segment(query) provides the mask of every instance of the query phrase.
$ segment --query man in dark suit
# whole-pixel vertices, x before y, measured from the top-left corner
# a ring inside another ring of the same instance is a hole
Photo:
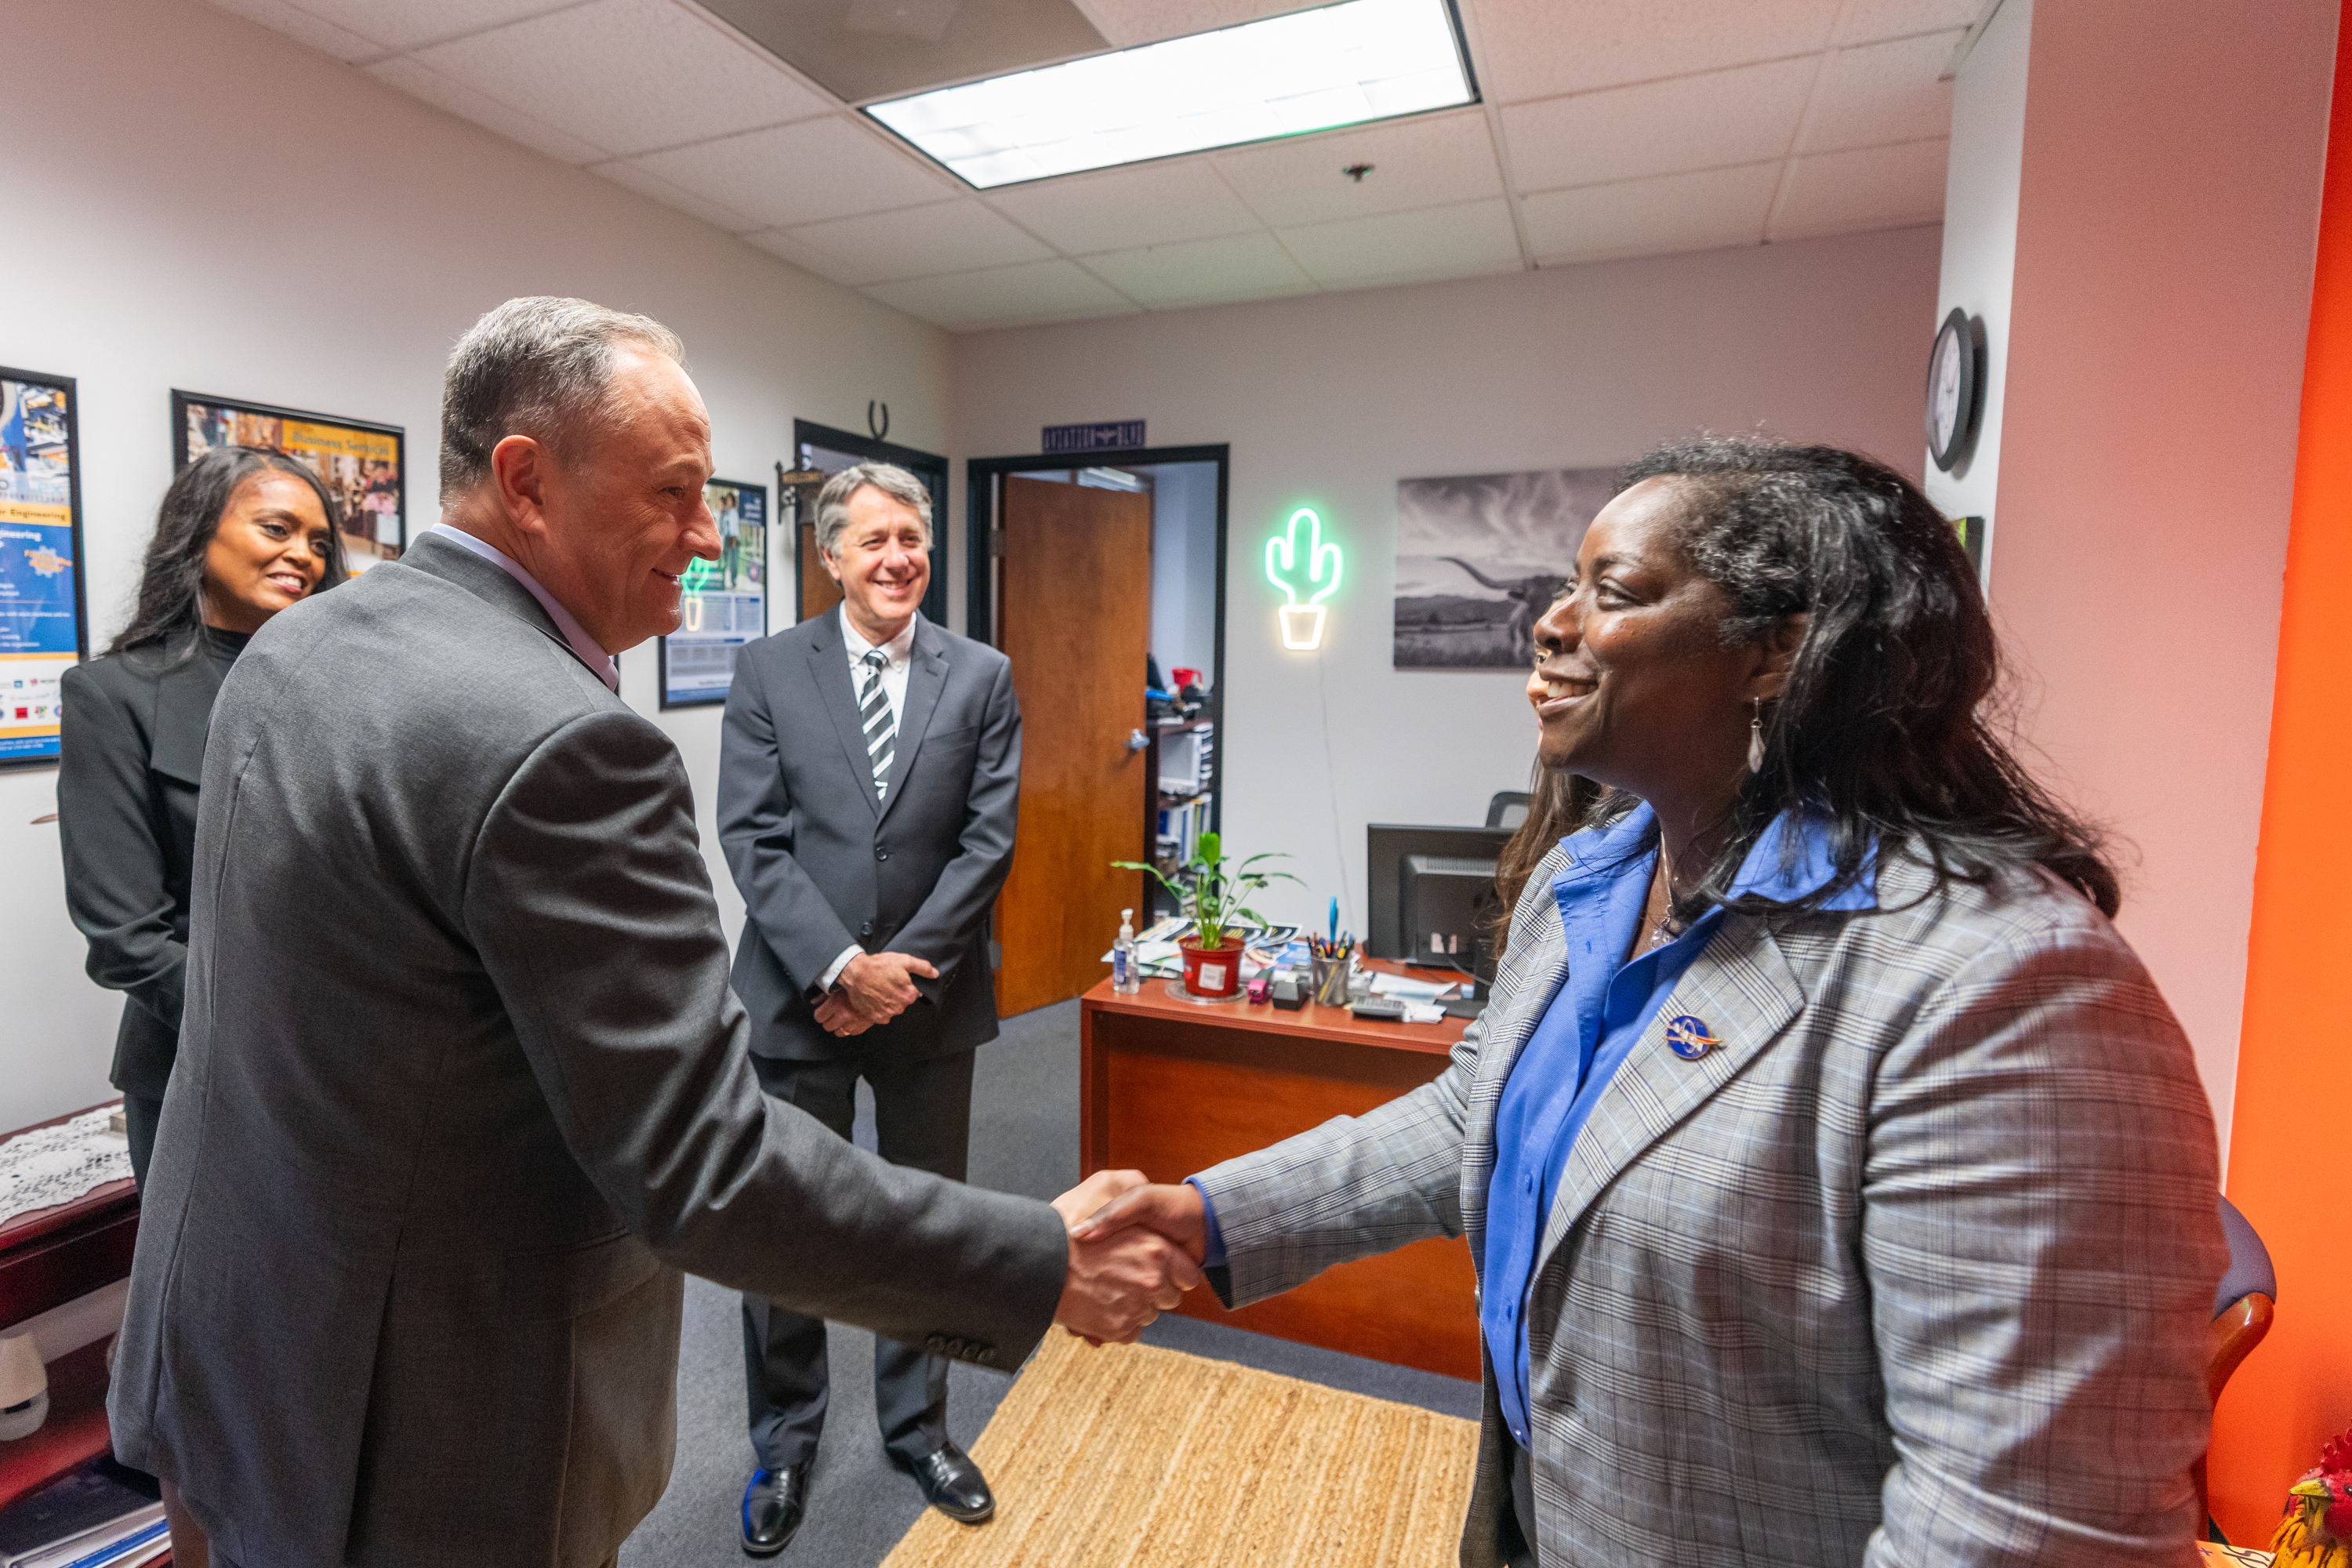
[[[839,609],[748,646],[739,657],[724,719],[719,834],[748,914],[732,975],[751,1020],[750,1048],[762,1088],[849,1137],[858,1079],[873,1089],[879,1152],[886,1160],[959,1179],[965,1175],[973,1050],[998,1034],[986,922],[1013,857],[1020,755],[1019,717],[1007,659],[998,651],[931,625],[918,613],[929,580],[930,496],[918,477],[892,465],[864,462],[834,476],[818,496],[816,529],[822,560],[845,595]],[[827,1404],[826,1331],[823,1320],[748,1290],[743,1304],[751,1442],[757,1460],[740,1510],[745,1551],[762,1557],[782,1551],[798,1528]],[[935,1508],[967,1524],[988,1519],[994,1502],[980,1469],[946,1436],[947,1360],[919,1344],[884,1336],[876,1341],[876,1402],[885,1447]]]
[[[447,370],[442,431],[443,520],[399,561],[276,616],[240,657],[215,702],[200,795],[184,1032],[163,1114],[109,1407],[117,1455],[178,1485],[222,1567],[597,1568],[660,1496],[671,1468],[682,1268],[992,1367],[1014,1368],[1052,1321],[1130,1334],[1191,1278],[1159,1258],[1073,1246],[1055,1208],[886,1164],[758,1089],[680,758],[664,733],[620,700],[614,653],[678,624],[680,574],[719,547],[708,507],[709,420],[667,329],[573,300],[510,300],[461,338]]]

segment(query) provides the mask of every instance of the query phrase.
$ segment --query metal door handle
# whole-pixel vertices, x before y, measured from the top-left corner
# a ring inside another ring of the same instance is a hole
[[[1150,742],[1141,728],[1132,729],[1126,742],[1126,750],[1131,752],[1146,750]]]

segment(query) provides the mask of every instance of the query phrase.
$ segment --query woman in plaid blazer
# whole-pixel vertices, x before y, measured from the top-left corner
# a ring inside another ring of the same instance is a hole
[[[1480,1273],[1487,1411],[1461,1560],[1466,1566],[2191,1564],[2197,1518],[2189,1468],[2207,1443],[2204,1335],[2222,1264],[2214,1131],[2187,1040],[2110,918],[2118,891],[2095,836],[2038,789],[1981,718],[1996,678],[1995,641],[1976,580],[1952,531],[1916,487],[1875,461],[1826,448],[1707,439],[1664,448],[1637,465],[1583,539],[1570,594],[1542,619],[1533,681],[1544,763],[1610,786],[1581,828],[1550,848],[1518,896],[1492,998],[1440,1079],[1362,1118],[1344,1118],[1172,1186],[1139,1186],[1077,1228],[1082,1236],[1145,1222],[1192,1246],[1229,1307],[1264,1299],[1339,1263],[1435,1235],[1466,1235]]]

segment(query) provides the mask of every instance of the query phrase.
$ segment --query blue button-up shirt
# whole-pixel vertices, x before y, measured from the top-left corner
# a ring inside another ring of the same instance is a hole
[[[1506,1081],[1497,1108],[1495,1162],[1487,1193],[1481,1309],[1481,1327],[1496,1374],[1503,1420],[1520,1447],[1528,1447],[1529,1354],[1524,1316],[1544,1231],[1575,1141],[1614,1076],[1725,918],[1722,909],[1710,909],[1673,942],[1624,961],[1644,911],[1657,852],[1634,853],[1654,817],[1645,804],[1618,821],[1567,838],[1570,862],[1551,883],[1566,939],[1567,973]],[[1787,870],[1780,864],[1788,817],[1760,834],[1734,881],[1732,892],[1790,901],[1816,890],[1834,877],[1824,825],[1808,818],[1799,826],[1798,860]],[[1827,910],[1874,909],[1874,860],[1855,883],[1826,902]]]

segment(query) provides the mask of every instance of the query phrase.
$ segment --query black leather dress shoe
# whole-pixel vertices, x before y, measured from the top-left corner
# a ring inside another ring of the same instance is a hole
[[[788,1546],[804,1516],[810,1464],[804,1463],[780,1469],[756,1469],[746,1487],[741,1506],[742,1546],[748,1555],[762,1558],[777,1555]]]
[[[928,1503],[953,1520],[965,1524],[978,1524],[992,1517],[995,1504],[992,1495],[978,1465],[950,1442],[925,1458],[900,1465],[910,1471]]]

